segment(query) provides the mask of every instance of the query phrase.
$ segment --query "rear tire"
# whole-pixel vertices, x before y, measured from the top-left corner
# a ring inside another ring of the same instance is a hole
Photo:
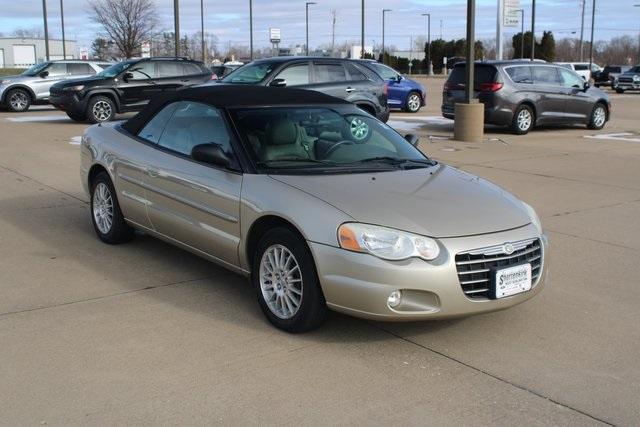
[[[512,120],[511,129],[513,133],[518,135],[522,135],[526,134],[533,128],[535,120],[535,115],[531,107],[527,105],[520,105],[517,109],[514,115]]]
[[[603,128],[606,122],[607,118],[607,110],[605,106],[601,103],[597,103],[594,107],[591,114],[589,122],[587,127],[592,130],[599,130]]]
[[[66,112],[67,116],[73,120],[77,122],[82,122],[86,121],[86,116],[72,113]]]
[[[251,279],[256,291],[260,307],[269,321],[278,328],[291,333],[297,333],[309,331],[320,326],[326,317],[327,307],[320,285],[312,255],[305,241],[287,228],[279,227],[268,231],[259,241],[253,260]]]
[[[405,108],[405,111],[411,113],[417,113],[420,109],[422,105],[422,100],[420,96],[417,92],[413,91],[415,92],[410,92],[407,97]]]
[[[116,112],[114,103],[110,98],[103,96],[95,96],[90,99],[88,104],[86,113],[87,119],[90,123],[100,123],[112,120],[115,116]]]
[[[622,89],[616,87],[615,89],[617,93],[621,94],[625,92],[625,91],[626,90]]]
[[[28,110],[30,106],[32,101],[31,96],[25,89],[17,88],[9,91],[6,96],[6,104],[9,111],[14,112],[23,112]]]
[[[130,241],[133,237],[134,231],[125,221],[124,217],[120,209],[115,190],[110,178],[107,173],[103,171],[97,174],[91,183],[90,213],[95,232],[102,241],[108,244],[118,244]]]

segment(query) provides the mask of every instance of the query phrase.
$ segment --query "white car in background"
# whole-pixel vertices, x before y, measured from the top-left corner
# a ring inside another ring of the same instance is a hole
[[[572,70],[582,77],[587,82],[591,79],[593,74],[602,70],[602,67],[594,63],[591,64],[591,70],[589,62],[556,62],[556,64]]]

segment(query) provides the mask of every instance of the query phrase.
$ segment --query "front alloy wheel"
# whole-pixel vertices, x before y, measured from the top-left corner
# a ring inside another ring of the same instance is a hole
[[[420,97],[417,93],[413,92],[412,92],[408,95],[406,106],[407,104],[406,110],[411,113],[415,113],[419,111],[421,106],[421,101]]]
[[[303,292],[303,281],[302,276],[298,262],[293,254],[284,246],[277,244],[269,247],[263,254],[260,264],[260,285],[263,297],[265,300],[269,309],[273,314],[282,319],[291,319],[298,311],[302,302]]]
[[[594,108],[587,128],[594,130],[599,130],[603,128],[606,122],[607,117],[607,113],[605,107],[599,102]]]
[[[92,123],[99,123],[108,121],[112,119],[115,115],[115,106],[112,101],[108,98],[104,96],[97,96],[92,98],[89,102],[87,110],[87,116],[88,120]]]
[[[9,92],[7,96],[7,104],[10,111],[15,112],[20,112],[27,111],[31,103],[31,99],[29,94],[25,90],[21,89],[14,89]]]

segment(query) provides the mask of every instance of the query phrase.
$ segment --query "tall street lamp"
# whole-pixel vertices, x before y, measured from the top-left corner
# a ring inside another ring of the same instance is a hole
[[[382,12],[382,59],[383,65],[385,62],[385,14],[388,12],[393,11],[390,9],[383,9]]]
[[[179,0],[174,0],[174,31],[175,57],[179,57],[180,53],[180,46],[179,41],[180,43],[179,28]]]
[[[365,23],[365,0],[361,0],[361,55],[361,59],[364,59],[365,51],[365,33],[364,29]]]
[[[637,63],[640,64],[640,34],[639,32],[638,45],[638,58]],[[634,7],[639,7],[640,9],[640,4],[634,4]]]
[[[50,58],[49,49],[48,28],[47,17],[46,0],[42,0],[43,15],[44,25],[45,48],[45,53],[46,61],[49,61]]]
[[[430,75],[432,74],[431,55],[431,17],[430,13],[423,13],[422,16],[427,16],[428,20],[427,43],[427,71],[428,69],[427,74]]]
[[[306,54],[308,57],[309,53],[309,5],[314,5],[317,3],[313,2],[306,2],[305,6],[306,16],[306,41],[305,48]]]
[[[581,24],[580,41],[580,45],[579,43],[580,49],[580,60],[582,63],[583,59],[583,54],[584,34],[584,22],[585,16],[586,0],[582,0],[582,11]]]
[[[249,16],[250,36],[250,59],[252,62],[253,58],[253,29],[252,8],[252,0],[249,0]]]
[[[516,10],[521,13],[521,59],[525,58],[524,57],[524,36],[525,38],[524,31],[524,9],[523,9]]]
[[[592,13],[591,34],[591,42],[590,51],[589,72],[591,76],[591,72],[593,61],[594,35],[596,4],[596,0],[593,0],[592,5]]]
[[[201,18],[201,40],[202,60],[205,65],[206,65],[205,41],[204,28],[204,10],[203,4],[204,0],[200,0]]]
[[[531,31],[532,35],[531,56],[531,61],[534,61],[535,57],[535,12],[536,0],[532,0],[532,20]]]
[[[60,7],[61,19],[62,39],[63,59],[66,59],[66,51],[65,34],[64,17],[63,0],[60,0]]]

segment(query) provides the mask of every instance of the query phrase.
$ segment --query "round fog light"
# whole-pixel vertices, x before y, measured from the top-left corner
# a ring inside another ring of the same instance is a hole
[[[388,299],[388,303],[389,307],[394,308],[398,306],[401,302],[402,296],[402,294],[400,290],[395,290],[389,295]]]

